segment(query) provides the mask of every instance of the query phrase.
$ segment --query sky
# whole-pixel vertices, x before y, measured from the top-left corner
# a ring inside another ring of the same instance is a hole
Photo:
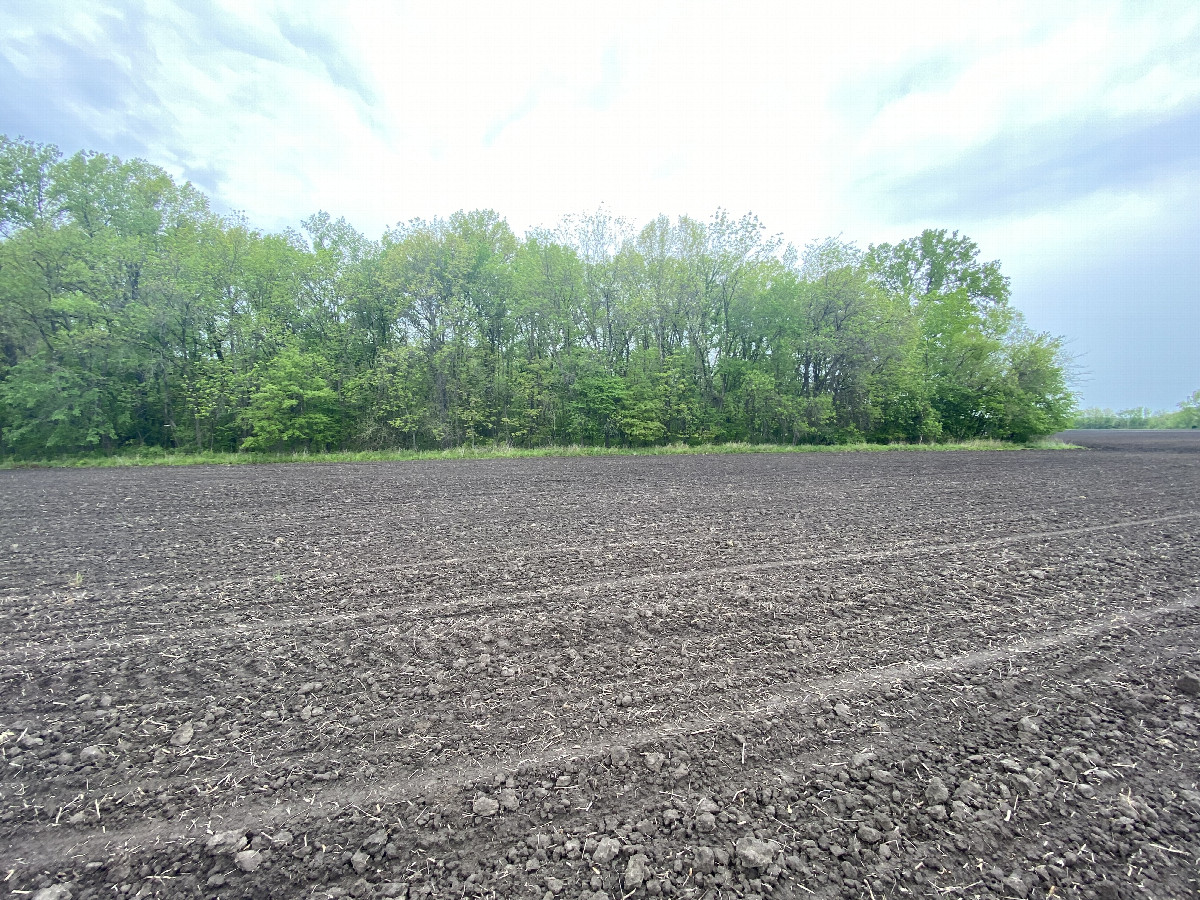
[[[1012,280],[1013,301],[1034,329],[1064,336],[1075,359],[1082,406],[1173,408],[1200,384],[1200,2],[1131,2],[753,2],[395,2],[0,0],[0,134],[146,160],[203,189],[219,212],[239,211],[262,230],[281,230],[324,208],[374,238],[398,222],[478,208],[496,209],[517,232],[603,207],[640,225],[661,213],[708,218],[716,209],[755,213],[769,230],[798,245],[836,235],[865,247],[941,227],[968,235]]]

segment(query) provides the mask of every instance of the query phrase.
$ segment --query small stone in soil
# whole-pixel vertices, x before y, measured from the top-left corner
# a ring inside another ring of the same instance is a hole
[[[208,840],[205,847],[206,851],[214,855],[239,850],[246,845],[245,833],[240,830],[229,830],[212,835]]]

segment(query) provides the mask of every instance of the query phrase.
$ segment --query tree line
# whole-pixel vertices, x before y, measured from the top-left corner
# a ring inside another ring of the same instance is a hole
[[[1065,427],[1074,408],[1061,339],[1029,330],[1010,300],[1010,281],[964,236],[941,229],[865,250],[836,237],[797,249],[766,233],[755,216],[661,217],[639,228],[603,209],[518,236],[495,211],[478,210],[400,224],[373,240],[322,211],[283,233],[263,233],[240,216],[217,216],[203,194],[151,164],[1,137],[0,156],[0,453],[23,459],[144,447],[232,451],[439,448],[482,442],[631,446],[670,442],[922,442],[983,437],[1021,441]]]
[[[1071,427],[1085,429],[1200,429],[1200,389],[1188,398],[1178,404],[1178,409],[1173,411],[1166,410],[1154,411],[1147,407],[1137,407],[1115,411],[1111,409],[1094,407],[1076,411]]]

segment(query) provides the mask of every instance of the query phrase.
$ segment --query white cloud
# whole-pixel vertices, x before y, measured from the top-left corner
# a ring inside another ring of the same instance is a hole
[[[1200,51],[1169,63],[1156,63],[1162,41],[1174,42],[1176,23],[1161,20],[1128,22],[1112,9],[1097,8],[1085,16],[1060,22],[1031,17],[1018,32],[987,33],[975,39],[971,62],[956,77],[900,97],[881,110],[861,132],[851,154],[852,169],[859,174],[883,173],[892,178],[948,168],[960,157],[1006,133],[1034,131],[1057,124],[1145,117],[1200,100]],[[1190,33],[1197,32],[1196,17],[1191,15]]]
[[[750,208],[799,239],[855,223],[886,229],[848,191],[855,182],[944,169],[999,135],[1058,122],[1168,114],[1200,99],[1200,53],[1188,44],[1200,31],[1200,13],[1194,7],[1094,5],[852,4],[821,9],[790,3],[616,3],[584,8],[557,3],[416,5],[362,2],[333,7],[303,3],[249,4],[222,1],[205,22],[183,8],[154,3],[142,22],[155,58],[138,61],[114,52],[127,68],[138,67],[171,127],[155,160],[181,166],[198,157],[223,174],[219,200],[267,224],[294,219],[325,204],[373,231],[401,217],[449,212],[461,206],[492,205],[523,226],[605,202],[631,216]],[[58,29],[72,40],[103,40],[96,17],[64,2],[42,17],[17,15],[8,55],[26,68],[37,65],[21,47],[37,30]],[[297,48],[280,34],[280,22],[326,37],[372,93],[372,105],[322,68],[319,47]]]

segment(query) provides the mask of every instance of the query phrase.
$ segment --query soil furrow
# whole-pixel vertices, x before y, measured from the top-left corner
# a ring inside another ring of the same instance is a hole
[[[603,757],[616,745],[632,751],[673,738],[728,731],[731,724],[825,704],[832,698],[851,699],[854,695],[916,680],[976,669],[1076,644],[1098,636],[1200,607],[1200,595],[1191,595],[1154,608],[1117,613],[1108,621],[1083,623],[1057,632],[1030,637],[1004,647],[943,658],[930,658],[835,675],[792,686],[738,707],[663,724],[650,728],[620,728],[581,743],[558,743],[534,753],[519,752],[485,763],[443,765],[391,782],[337,784],[313,791],[311,795],[211,808],[185,827],[168,822],[145,823],[89,834],[44,830],[35,837],[11,841],[4,852],[15,862],[34,867],[57,858],[92,859],[120,851],[135,852],[174,842],[194,840],[210,830],[261,829],[282,825],[299,828],[306,820],[328,818],[345,808],[401,803],[412,798],[451,797],[469,784],[526,768],[545,769],[570,759]],[[1190,625],[1200,629],[1200,620]]]
[[[270,629],[289,629],[315,626],[322,629],[370,619],[374,624],[411,618],[432,621],[471,617],[540,605],[549,600],[571,597],[586,597],[599,591],[634,588],[645,585],[661,585],[806,567],[820,568],[835,563],[862,562],[913,557],[929,554],[955,554],[1044,539],[1053,540],[1131,528],[1143,528],[1200,517],[1199,511],[1075,528],[1038,531],[963,542],[913,543],[876,550],[833,554],[673,572],[657,572],[612,579],[602,579],[544,589],[510,592],[498,591],[468,600],[415,605],[399,609],[383,606],[331,616],[306,616],[272,619],[260,619],[236,625],[217,625],[173,630],[173,636],[184,639],[257,633]],[[111,652],[132,645],[158,643],[162,636],[155,634],[107,640],[97,639],[66,643],[27,645],[0,649],[0,656],[34,652],[57,657],[92,650]]]

